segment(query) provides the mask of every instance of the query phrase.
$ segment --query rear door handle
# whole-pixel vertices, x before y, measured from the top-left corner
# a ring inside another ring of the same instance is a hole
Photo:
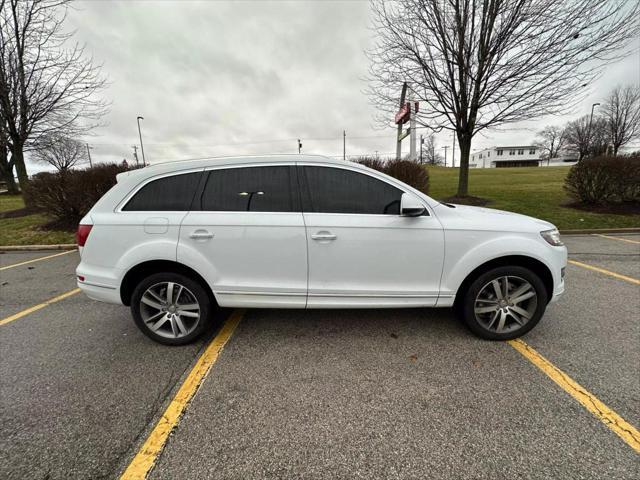
[[[326,231],[321,231],[317,233],[310,236],[313,240],[322,241],[331,241],[336,240],[337,236]]]
[[[192,232],[189,236],[190,238],[198,240],[202,240],[209,239],[214,237],[214,234],[206,230],[199,229]]]

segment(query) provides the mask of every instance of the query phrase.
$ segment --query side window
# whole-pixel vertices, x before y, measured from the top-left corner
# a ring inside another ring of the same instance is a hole
[[[201,174],[201,172],[194,173],[182,174],[165,177],[152,181],[143,186],[127,203],[123,208],[124,211],[188,211],[196,191]]]
[[[201,199],[201,211],[242,211],[265,212],[292,212],[299,211],[297,199],[297,188],[294,188],[295,172],[291,166],[267,166],[263,167],[246,167],[215,170],[210,171]]]
[[[308,188],[308,198],[305,198],[304,210],[310,212],[332,213],[379,214],[400,215],[400,199],[403,192],[394,186],[365,174],[344,169],[324,167],[307,166],[303,168]]]

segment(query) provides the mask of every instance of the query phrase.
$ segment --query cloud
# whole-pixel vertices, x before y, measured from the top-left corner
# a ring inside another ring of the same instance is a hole
[[[67,27],[76,30],[76,40],[87,44],[87,52],[104,64],[104,71],[111,83],[105,95],[113,103],[105,125],[85,140],[93,146],[92,155],[95,161],[132,161],[132,145],[139,144],[136,117],[141,114],[146,158],[152,162],[207,156],[258,153],[292,153],[297,151],[297,137],[302,139],[304,152],[338,156],[342,154],[342,130],[347,130],[347,154],[389,153],[395,150],[393,128],[382,131],[373,128],[374,108],[363,93],[368,61],[363,53],[371,41],[368,2],[319,1],[315,2],[213,1],[143,1],[135,2],[79,1],[69,13]],[[639,81],[640,59],[636,54],[609,68],[602,79],[590,87],[589,97],[576,115],[588,113],[592,101],[598,101],[619,81]],[[529,144],[538,128],[547,123],[563,123],[567,118],[546,118],[511,126],[505,131],[490,131],[474,140],[474,149],[501,143]],[[440,145],[452,145],[450,135],[438,135]]]

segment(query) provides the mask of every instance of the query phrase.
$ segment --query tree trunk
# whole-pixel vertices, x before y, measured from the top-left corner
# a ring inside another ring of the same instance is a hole
[[[12,149],[12,157],[15,167],[17,175],[20,188],[24,193],[28,184],[28,176],[25,164],[24,159],[23,145],[15,142]]]
[[[19,192],[18,188],[13,175],[13,167],[5,168],[3,165],[0,169],[0,174],[1,178],[5,181],[7,188],[8,194],[18,194]]]
[[[471,145],[471,137],[467,134],[460,134],[458,135],[460,151],[460,157],[459,166],[460,170],[459,175],[459,181],[457,195],[459,197],[463,197],[468,195],[469,158]]]
[[[7,157],[7,151],[4,147],[0,153],[0,179],[4,180],[6,184],[8,192],[11,194],[15,194],[19,193],[13,174],[13,165]]]

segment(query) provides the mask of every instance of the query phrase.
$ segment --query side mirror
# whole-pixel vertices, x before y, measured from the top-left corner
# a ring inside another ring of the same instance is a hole
[[[426,209],[422,202],[417,198],[413,195],[407,193],[403,193],[401,197],[400,204],[400,212],[402,216],[415,217],[421,216],[425,213]]]

